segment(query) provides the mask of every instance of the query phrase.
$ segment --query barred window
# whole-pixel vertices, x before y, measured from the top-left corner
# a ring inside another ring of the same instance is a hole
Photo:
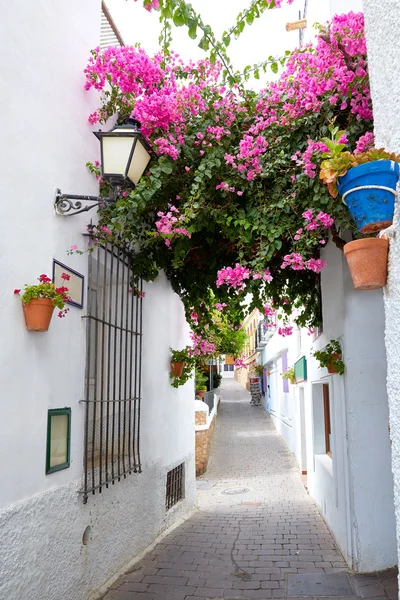
[[[176,504],[182,499],[184,498],[184,462],[178,466],[167,473],[166,494],[166,508],[167,510]]]
[[[85,504],[89,494],[99,492],[130,474],[141,472],[140,449],[141,356],[142,352],[142,300],[139,296],[142,289],[142,281],[137,290],[131,287],[131,255],[117,247],[107,243],[93,248],[88,257],[87,314],[87,338],[85,388],[84,475],[83,498]]]

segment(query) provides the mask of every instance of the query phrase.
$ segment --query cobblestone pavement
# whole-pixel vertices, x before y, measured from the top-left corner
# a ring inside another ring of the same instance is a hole
[[[346,565],[330,533],[303,484],[296,463],[262,407],[250,407],[248,393],[233,380],[224,380],[220,405],[207,473],[198,481],[199,511],[165,538],[132,571],[121,578],[105,596],[103,600],[212,600],[221,598],[239,600],[286,598],[335,600],[380,599],[397,599],[397,580],[394,572],[359,576],[347,575]],[[351,584],[348,592],[338,592],[341,586]],[[302,595],[295,596],[300,588],[304,577]],[[313,596],[313,583],[320,592]],[[327,590],[322,594],[324,584]]]

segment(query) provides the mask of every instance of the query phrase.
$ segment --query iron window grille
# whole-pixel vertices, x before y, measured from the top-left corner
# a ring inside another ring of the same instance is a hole
[[[133,291],[131,283],[133,254],[109,243],[94,246],[93,239],[89,237],[88,270],[87,303],[87,335],[85,389],[84,454],[84,469],[83,502],[87,503],[88,495],[100,492],[130,474],[141,472],[140,446],[142,329],[142,280]]]
[[[184,498],[184,462],[178,466],[167,473],[166,494],[166,509],[168,510]]]

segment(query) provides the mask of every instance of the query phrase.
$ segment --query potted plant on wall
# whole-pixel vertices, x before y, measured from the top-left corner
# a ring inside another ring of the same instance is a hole
[[[332,139],[323,137],[322,141],[330,151],[322,155],[326,158],[321,164],[320,178],[327,184],[330,194],[334,197],[340,194],[361,234],[371,234],[379,232],[392,224],[396,194],[396,188],[400,175],[400,155],[389,153],[382,149],[370,148],[366,151],[353,154],[345,150],[346,144],[338,142],[346,133],[331,125]],[[376,289],[384,287],[387,277],[388,241],[386,236],[353,240],[344,246],[344,252],[352,277],[355,289],[360,290]]]
[[[48,330],[55,306],[59,309],[58,317],[63,318],[69,309],[65,307],[65,303],[69,301],[68,289],[65,285],[56,288],[49,277],[45,274],[41,274],[38,278],[39,284],[31,285],[25,284],[24,290],[21,296],[23,310],[27,331],[43,332]],[[64,282],[69,280],[69,275],[63,273],[61,277]],[[13,294],[20,295],[21,289],[15,289]]]
[[[288,381],[292,384],[295,384],[296,382],[295,376],[294,367],[290,367],[282,374],[282,378],[285,379],[290,380]]]
[[[189,352],[189,348],[188,346],[182,350],[174,350],[170,347],[171,355],[170,366],[171,368],[170,373],[171,385],[176,388],[177,388],[185,384],[192,376],[194,365],[194,357]]]
[[[170,348],[171,354],[171,358],[170,363],[171,367],[171,371],[174,377],[180,377],[183,371],[185,363],[188,358],[187,349],[180,350],[180,351]]]
[[[205,393],[207,390],[207,377],[199,368],[195,368],[195,382],[196,396],[199,396],[202,400],[204,397]]]
[[[382,237],[358,239],[345,244],[344,248],[344,252],[350,271],[355,290],[370,290],[382,288],[386,285],[387,277],[388,254],[389,248],[389,240],[384,234]]]
[[[328,187],[329,193],[336,198],[338,193],[342,196],[342,200],[347,207],[360,232],[364,234],[376,233],[386,228],[392,224],[397,185],[400,175],[400,155],[389,153],[382,149],[370,148],[366,151],[353,154],[345,150],[347,144],[339,142],[346,136],[346,131],[339,131],[337,127],[330,126],[332,139],[323,137],[322,141],[330,151],[323,153],[325,159],[321,164],[320,178]]]
[[[340,344],[338,340],[330,340],[330,341],[323,350],[320,350],[313,353],[313,355],[318,361],[321,368],[327,367],[329,374],[336,374],[343,375],[345,367],[342,358],[342,352]]]

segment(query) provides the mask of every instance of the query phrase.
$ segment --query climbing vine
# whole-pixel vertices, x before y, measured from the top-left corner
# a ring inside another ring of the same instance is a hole
[[[90,117],[91,122],[105,124],[113,114],[121,121],[130,115],[142,122],[142,131],[151,144],[155,155],[148,171],[134,190],[127,189],[116,205],[109,206],[100,213],[100,224],[108,229],[111,235],[128,241],[138,249],[132,277],[152,280],[164,269],[174,289],[183,300],[194,334],[212,344],[212,333],[223,326],[216,305],[223,306],[223,322],[230,331],[238,331],[245,312],[254,307],[279,309],[281,316],[296,311],[296,323],[313,328],[320,320],[319,274],[325,265],[319,254],[330,234],[340,247],[340,233],[343,229],[354,231],[354,224],[342,202],[332,197],[317,175],[322,155],[328,149],[321,140],[340,130],[340,143],[351,149],[372,129],[372,114],[367,66],[363,15],[352,13],[334,17],[327,27],[318,32],[314,44],[287,54],[281,76],[258,94],[244,86],[251,67],[242,75],[234,71],[226,52],[232,36],[237,36],[266,10],[282,3],[254,0],[219,41],[188,4],[180,0],[144,0],[145,7],[158,10],[164,29],[162,51],[151,59],[142,48],[125,47],[94,50],[86,69],[87,89],[95,88],[101,93],[101,105]],[[186,26],[194,40],[201,31],[200,46],[211,52],[208,60],[184,63],[170,48],[169,27]],[[102,192],[107,193],[107,182],[101,182]],[[98,166],[90,164],[90,168],[99,176]],[[234,354],[239,357],[241,350],[238,342]],[[290,330],[283,321],[281,331]],[[274,71],[277,60],[270,59]]]

